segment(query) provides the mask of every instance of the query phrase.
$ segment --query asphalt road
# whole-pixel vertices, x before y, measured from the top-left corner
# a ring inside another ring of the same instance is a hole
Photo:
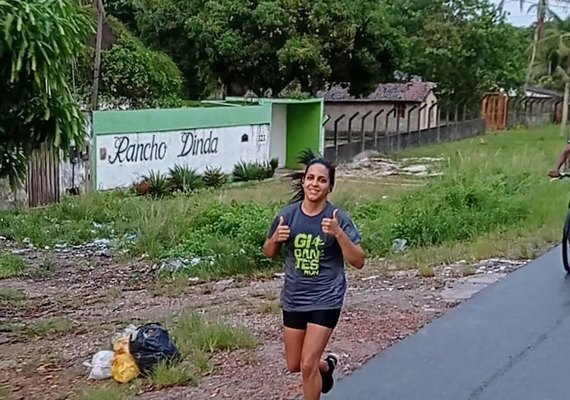
[[[489,286],[413,335],[382,352],[353,374],[336,382],[334,389],[323,399],[330,400],[533,400],[570,400],[570,281],[561,264],[561,249],[558,247],[498,282]]]

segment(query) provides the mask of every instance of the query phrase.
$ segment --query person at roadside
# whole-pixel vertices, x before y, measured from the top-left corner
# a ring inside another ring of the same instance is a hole
[[[556,178],[560,177],[560,170],[570,157],[570,142],[569,142],[561,153],[556,162],[553,168],[548,172],[548,176],[552,178]]]
[[[291,373],[301,372],[304,400],[319,400],[322,393],[328,393],[334,385],[333,373],[338,364],[338,356],[329,353],[323,360],[323,353],[339,320],[347,285],[344,268],[345,262],[360,270],[365,264],[365,254],[360,245],[361,237],[354,223],[346,213],[328,201],[328,195],[332,192],[335,181],[335,167],[325,159],[312,156],[306,163],[305,171],[297,175],[297,191],[291,203],[280,210],[270,227],[263,249],[266,256],[272,258],[277,257],[282,245],[285,249],[285,277],[281,295],[281,305],[283,313],[283,336],[287,368]]]

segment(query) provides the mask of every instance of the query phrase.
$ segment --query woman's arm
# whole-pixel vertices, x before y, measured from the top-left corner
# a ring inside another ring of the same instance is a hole
[[[263,250],[266,257],[270,258],[274,258],[279,252],[281,247],[281,243],[277,242],[274,241],[273,238],[268,238],[270,239],[266,239],[263,246]]]
[[[290,233],[290,228],[285,223],[284,216],[280,216],[275,219],[270,229],[271,236],[266,239],[264,243],[263,248],[264,253],[268,258],[272,258],[276,256],[279,252],[281,248],[282,243],[288,240]]]
[[[349,217],[343,214],[339,220],[338,209],[334,209],[332,218],[323,218],[322,224],[323,232],[326,234],[332,234],[340,245],[344,259],[347,262],[355,268],[360,269],[364,266],[365,260],[365,255],[363,250],[359,243],[360,239],[360,236],[352,221]]]
[[[341,228],[335,237],[341,248],[343,256],[348,263],[354,267],[358,269],[364,268],[365,260],[365,254],[360,244],[354,244],[344,231]]]

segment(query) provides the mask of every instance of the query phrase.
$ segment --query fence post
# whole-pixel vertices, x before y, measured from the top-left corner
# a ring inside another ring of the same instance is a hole
[[[372,113],[372,109],[362,116],[361,129],[361,151],[364,152],[365,150],[365,143],[366,139],[365,134],[365,121],[368,116]]]
[[[334,122],[334,145],[336,158],[338,159],[338,124],[345,116],[345,114],[343,112]]]
[[[380,115],[384,112],[384,109],[382,109],[376,113],[374,117],[374,127],[373,125],[374,131],[374,147],[376,151],[378,148],[378,139],[377,124],[377,120]]]
[[[410,119],[412,114],[412,113],[418,106],[419,105],[414,105],[409,109],[407,119],[407,147],[410,147],[411,127]]]
[[[355,117],[359,115],[359,111],[357,111],[349,118],[348,131],[348,141],[349,153],[349,157],[352,157],[353,155],[352,142],[352,123]]]
[[[423,134],[422,136],[421,121],[421,115],[422,111],[426,109],[428,105],[427,104],[423,104],[418,110],[417,130],[418,134],[418,142],[419,146],[421,146],[423,141],[422,140]]]
[[[385,125],[385,134],[389,141],[390,149],[391,152],[393,148],[392,141],[392,136],[389,131],[388,128],[388,124],[389,118],[392,113],[396,113],[396,106],[395,106],[386,114]]]
[[[439,103],[436,104],[438,104],[436,116],[437,130],[437,143],[441,143],[441,107],[439,107]]]

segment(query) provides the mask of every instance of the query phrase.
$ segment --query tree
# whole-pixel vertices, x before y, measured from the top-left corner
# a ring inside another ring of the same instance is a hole
[[[93,18],[87,9],[74,0],[47,0],[31,2],[24,0],[0,0],[0,19],[3,23],[0,40],[0,178],[8,178],[13,188],[24,180],[29,158],[34,149],[45,143],[67,154],[72,142],[79,146],[83,143],[85,132],[85,119],[78,106],[73,102],[71,92],[67,82],[68,72],[76,56],[84,50],[90,35],[93,31]]]
[[[525,83],[527,86],[531,78],[531,69],[535,62],[537,47],[538,42],[544,39],[545,29],[545,22],[548,17],[557,17],[550,7],[551,2],[548,0],[536,0],[536,2],[530,5],[527,10],[527,14],[536,11],[537,16],[537,20],[535,29],[534,38],[530,60],[527,69],[527,73]],[[500,0],[498,7],[502,11],[503,11],[506,0]],[[528,2],[528,0],[519,0],[521,11],[524,7]],[[570,0],[554,0],[558,3],[570,4]]]
[[[539,79],[550,78],[556,86],[564,88],[564,93],[563,112],[561,124],[561,134],[564,135],[568,117],[568,105],[570,93],[570,19],[564,20],[556,18],[552,27],[546,30],[546,35],[544,39],[532,45],[532,51],[537,54],[536,60],[532,67],[531,78]]]
[[[109,14],[105,20],[106,32],[111,32],[101,55],[100,75],[98,103],[107,105],[112,104],[128,105],[132,108],[161,107],[170,107],[179,106],[181,102],[182,75],[175,63],[167,56],[161,52],[149,50],[121,23]],[[90,49],[80,56],[77,65],[77,70],[74,71],[78,97],[83,101],[87,101],[89,96],[92,83],[94,51]]]
[[[478,102],[483,93],[494,88],[512,89],[520,87],[524,81],[526,38],[525,30],[508,25],[496,8],[486,0],[457,0],[452,2],[441,0],[393,0],[391,10],[392,24],[401,26],[409,36],[408,51],[408,60],[401,66],[404,72],[421,76],[425,80],[436,82],[441,96],[453,103],[470,100]]]
[[[352,90],[363,91],[383,80],[390,79],[402,56],[402,39],[397,28],[389,26],[384,7],[372,0],[273,0],[269,1],[217,0],[164,0],[150,5],[137,20],[142,37],[149,43],[168,52],[178,64],[185,75],[190,93],[197,96],[206,94],[220,83],[229,88],[248,88],[260,96],[269,91],[275,97],[292,82],[298,83],[303,91],[314,93],[327,81],[352,81]]]

